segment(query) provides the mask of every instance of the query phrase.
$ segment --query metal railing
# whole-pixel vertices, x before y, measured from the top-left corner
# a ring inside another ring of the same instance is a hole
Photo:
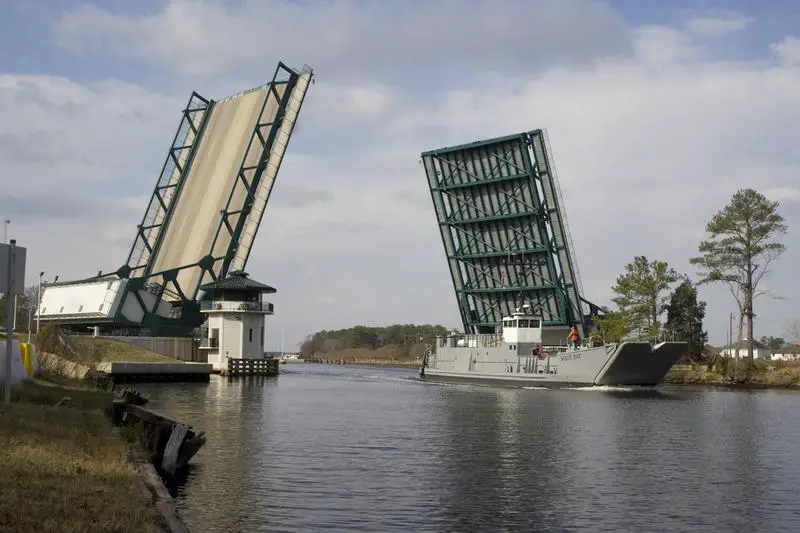
[[[241,311],[246,312],[261,312],[271,314],[274,312],[274,304],[267,302],[243,302],[221,301],[203,301],[201,304],[201,310]]]

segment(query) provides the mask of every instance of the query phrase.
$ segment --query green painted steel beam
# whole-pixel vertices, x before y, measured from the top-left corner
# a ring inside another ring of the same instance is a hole
[[[190,129],[195,132],[194,145],[199,141],[198,127],[202,124],[194,125],[193,114],[201,111],[206,112],[213,102],[193,92],[190,96],[186,106],[182,111],[181,119],[175,133],[149,202],[141,221],[137,228],[137,233],[125,263],[129,269],[137,269],[142,266],[147,269],[160,235],[164,231],[158,231],[154,238],[148,231],[157,227],[164,229],[166,216],[170,206],[174,204],[177,199],[177,192],[172,195],[169,205],[165,204],[162,191],[170,188],[171,176],[175,169],[169,164],[177,162],[176,151],[190,150],[190,155],[192,148],[182,144],[185,139],[178,139],[186,125],[187,129],[184,134],[188,135]],[[148,253],[148,260],[142,265],[142,257],[146,249]],[[185,176],[185,166],[178,180],[178,184]],[[203,121],[207,118],[204,113]],[[197,102],[193,108],[193,102]],[[159,220],[159,212],[162,216]]]
[[[243,164],[247,159],[247,155],[244,156],[237,176],[241,177],[247,191],[245,204],[238,210],[239,214],[236,221],[236,226],[232,233],[227,253],[224,257],[220,276],[224,278],[233,259],[241,238],[246,220],[252,209],[254,197],[271,151],[274,140],[282,124],[285,111],[300,74],[280,62],[273,76],[273,81],[270,87],[270,95],[265,99],[263,107],[265,107],[271,96],[279,100],[274,119],[269,122],[257,124],[248,143],[250,147],[254,139],[258,139],[261,149],[257,166],[248,168]],[[279,96],[274,87],[281,71],[289,75],[283,94]],[[227,209],[231,204],[235,190],[235,184],[231,189],[224,216],[225,217],[232,212]],[[265,138],[261,132],[261,129],[266,127],[270,130]],[[252,179],[247,183],[246,173],[252,173]],[[213,251],[216,241],[216,236],[209,250]]]
[[[554,197],[555,206],[539,193],[539,183],[550,178],[546,161],[540,167],[533,161],[534,135],[541,135],[541,130],[534,131],[423,152],[422,158],[465,331],[475,331],[496,325],[500,318],[523,303],[530,303],[555,324],[568,325],[571,321],[571,294],[575,291],[574,282],[567,283],[558,267],[563,261],[559,254],[570,253],[567,241],[557,246],[548,235],[552,223],[561,222],[559,198]],[[503,262],[502,257],[513,256],[514,262]],[[503,185],[515,181],[511,187]]]
[[[421,157],[432,156],[436,156],[478,148],[500,144],[510,141],[524,141],[526,137],[527,133],[521,133],[485,140],[477,141],[470,143],[462,144],[423,152]]]
[[[533,217],[541,216],[540,212],[529,211],[525,212],[519,212],[515,213],[501,214],[490,216],[474,218],[464,218],[452,216],[447,218],[446,221],[439,223],[443,225],[454,225],[475,224],[520,218]]]
[[[468,294],[485,294],[500,293],[523,292],[536,292],[548,290],[557,290],[560,286],[557,284],[544,284],[540,285],[515,287],[504,287],[482,288],[474,288],[464,289],[464,292]]]
[[[546,319],[542,318],[541,321],[543,326],[561,326],[567,328],[562,322],[564,321],[560,319],[558,320]],[[489,328],[493,328],[501,326],[501,322],[496,323],[492,322],[474,322],[473,325],[478,327]]]
[[[522,248],[505,251],[501,251],[481,253],[457,253],[451,258],[465,260],[505,257],[526,254],[540,254],[549,252],[549,248],[543,247],[539,248]]]
[[[168,207],[165,211],[161,224],[161,229],[158,233],[150,255],[148,259],[148,264],[144,271],[146,275],[150,274],[153,268],[152,259],[157,257],[167,231],[169,231],[169,224],[174,212],[174,208],[178,203],[187,178],[191,170],[194,159],[197,152],[197,148],[202,141],[203,134],[213,112],[214,106],[214,101],[210,100],[204,112],[200,124],[195,125],[196,131],[194,141],[189,147],[189,153],[187,158],[180,173],[173,196]]]
[[[445,191],[458,190],[468,188],[474,188],[477,186],[497,184],[524,179],[530,179],[530,173],[518,173],[516,174],[479,180],[472,182],[454,184],[440,185],[432,189],[435,191]]]

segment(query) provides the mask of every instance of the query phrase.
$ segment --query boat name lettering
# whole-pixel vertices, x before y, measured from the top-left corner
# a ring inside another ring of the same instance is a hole
[[[579,353],[572,353],[568,354],[562,354],[561,357],[561,361],[577,360],[581,359],[581,354]]]

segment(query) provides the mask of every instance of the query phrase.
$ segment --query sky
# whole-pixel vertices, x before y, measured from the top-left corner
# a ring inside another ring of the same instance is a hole
[[[0,8],[0,101],[0,218],[10,219],[9,236],[28,249],[27,279],[33,285],[40,270],[64,280],[115,270],[124,263],[190,92],[217,99],[268,81],[277,63],[314,67],[315,74],[247,266],[250,276],[277,288],[266,346],[279,350],[282,330],[287,351],[316,330],[399,323],[437,323],[459,328],[459,314],[420,156],[421,151],[540,128],[548,131],[587,299],[609,305],[614,281],[636,254],[662,260],[696,279],[696,269],[690,265],[708,221],[739,188],[752,187],[777,200],[788,227],[785,255],[773,265],[764,286],[772,293],[756,300],[756,335],[783,335],[788,320],[800,318],[800,290],[796,281],[800,248],[800,4],[793,0],[752,1],[436,0],[174,0],[106,1],[6,0]],[[706,326],[712,343],[722,345],[735,303],[725,287],[701,287],[700,297],[707,302]]]

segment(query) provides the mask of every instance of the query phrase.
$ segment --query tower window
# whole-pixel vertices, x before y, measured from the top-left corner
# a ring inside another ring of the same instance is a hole
[[[249,342],[251,342],[252,344],[253,338],[253,330],[251,327],[249,330]]]

